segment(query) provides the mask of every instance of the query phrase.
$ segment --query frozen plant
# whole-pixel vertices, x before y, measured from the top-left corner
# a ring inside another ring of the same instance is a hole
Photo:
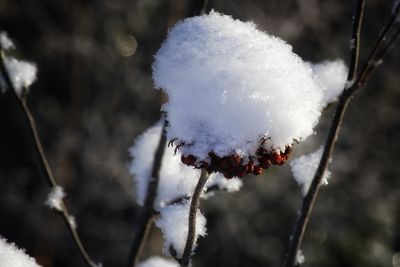
[[[160,218],[156,221],[156,225],[160,228],[163,234],[165,240],[164,247],[164,253],[169,254],[172,250],[177,255],[170,255],[177,258],[181,258],[185,247],[186,241],[188,234],[188,221],[189,217],[190,201],[185,200],[181,203],[177,204],[173,204],[163,208],[160,211]],[[199,236],[206,236],[206,219],[199,210],[197,210],[196,221],[196,227],[195,238],[193,248],[195,248],[196,241]]]
[[[384,25],[377,38],[373,47],[370,51],[368,56],[359,70],[360,48],[361,39],[360,37],[366,0],[357,0],[354,13],[350,52],[351,52],[348,72],[346,81],[344,85],[344,89],[338,98],[338,102],[324,146],[323,151],[312,156],[318,158],[318,164],[313,164],[314,173],[306,174],[310,177],[313,177],[311,183],[305,175],[311,167],[309,166],[299,167],[299,169],[294,171],[295,177],[303,186],[303,198],[302,203],[290,240],[287,256],[284,265],[286,267],[293,267],[298,265],[297,258],[303,241],[305,230],[318,194],[321,186],[326,180],[327,168],[330,161],[345,113],[348,105],[356,92],[359,91],[366,82],[375,68],[382,64],[384,57],[391,48],[400,35],[400,31],[396,24],[400,9],[400,1],[394,1],[394,9],[388,22]],[[301,161],[299,161],[297,166],[302,166]]]
[[[302,251],[303,250],[298,250],[296,258],[296,263],[298,266],[302,265],[305,261],[305,257]]]
[[[228,178],[236,176],[241,177],[248,173],[259,174],[272,164],[282,164],[286,161],[293,142],[302,140],[313,134],[313,129],[319,118],[323,92],[309,65],[293,52],[291,46],[282,40],[257,29],[253,23],[239,21],[216,12],[210,14],[186,19],[178,23],[169,31],[168,36],[155,56],[153,67],[153,77],[156,87],[164,91],[168,96],[168,101],[161,109],[167,113],[168,127],[168,139],[173,141],[184,156],[182,160],[185,164],[205,169],[209,172],[220,171]]]
[[[162,161],[159,180],[156,197],[154,205],[156,209],[162,208],[169,203],[177,199],[191,196],[197,183],[201,171],[185,165],[181,161],[181,156],[179,151],[175,151],[173,147],[166,145]],[[135,143],[129,150],[130,154],[133,158],[129,168],[130,173],[134,176],[136,190],[137,202],[143,206],[148,190],[148,186],[151,179],[151,172],[153,164],[155,152],[161,135],[162,127],[162,122],[160,121],[150,128],[144,133],[136,139]],[[224,190],[230,192],[238,191],[243,183],[238,179],[233,179],[228,181],[219,175],[213,174],[208,181],[208,187],[215,186],[220,190]]]
[[[128,150],[133,158],[129,168],[130,173],[133,174],[136,187],[136,198],[138,203],[151,213],[155,210],[160,211],[161,216],[156,224],[162,229],[165,239],[165,247],[164,251],[169,252],[170,246],[175,252],[175,245],[177,248],[177,253],[182,254],[188,232],[188,226],[187,222],[188,214],[182,215],[189,212],[189,199],[193,194],[197,185],[201,171],[182,163],[180,151],[165,143],[160,142],[161,134],[164,126],[161,120],[136,139],[135,144]],[[205,186],[198,196],[207,197],[211,196],[214,191],[225,191],[232,192],[237,191],[242,187],[242,182],[239,178],[227,180],[220,174],[213,173],[209,177]],[[156,162],[155,156],[158,146],[164,146],[163,158],[159,159],[161,163],[156,176],[152,178],[152,170]],[[148,200],[152,184],[155,180],[157,185],[154,203]],[[204,222],[195,238],[203,232],[205,233],[205,218],[197,212],[201,217],[196,219],[196,222],[200,223]],[[144,217],[147,225],[152,221],[152,217]],[[145,240],[145,234],[141,235],[137,234],[137,239]],[[145,205],[146,200],[150,202]]]
[[[149,258],[146,260],[140,263],[139,263],[138,267],[178,267],[178,264],[175,262],[159,257],[154,256],[150,258]]]
[[[5,68],[11,81],[13,87],[17,95],[21,96],[23,88],[27,89],[36,79],[37,71],[37,66],[33,63],[15,59],[15,58],[6,56],[2,53],[1,57]],[[5,50],[14,49],[15,46],[11,39],[9,39],[6,32],[0,32],[0,50]],[[5,89],[7,86],[3,76],[0,74],[0,84],[2,92],[5,92]]]
[[[64,189],[60,186],[53,186],[45,202],[45,206],[46,205],[53,209],[58,211],[62,211],[62,201],[65,196],[65,194]],[[74,222],[74,225],[76,225],[75,220],[71,220],[71,218],[68,219]]]
[[[4,63],[6,68],[9,74],[12,83],[17,95],[21,96],[24,88],[28,88],[36,79],[37,69],[35,64],[33,63],[20,60],[10,57],[4,57]],[[4,84],[4,80],[2,83]]]
[[[37,263],[35,259],[27,255],[25,251],[16,247],[15,244],[9,243],[3,238],[0,235],[0,267],[41,267]]]
[[[298,158],[291,161],[290,164],[292,173],[296,181],[301,187],[303,196],[307,194],[316,170],[321,159],[323,151],[322,145],[318,150],[308,155],[303,155]],[[330,171],[326,170],[323,177],[322,184],[328,184],[328,179],[330,175]]]
[[[97,264],[92,261],[83,244],[76,230],[77,226],[75,218],[69,214],[68,210],[63,201],[65,194],[63,188],[58,185],[51,169],[40,139],[34,117],[31,112],[27,103],[28,88],[36,79],[37,68],[34,64],[22,61],[6,56],[5,50],[13,48],[13,43],[3,32],[0,36],[0,86],[3,93],[7,87],[12,92],[22,111],[28,126],[30,133],[33,137],[36,152],[41,164],[43,174],[52,190],[49,194],[45,204],[52,208],[59,216],[63,218],[68,230],[71,234],[71,236],[84,262],[91,267],[98,267],[102,264]]]

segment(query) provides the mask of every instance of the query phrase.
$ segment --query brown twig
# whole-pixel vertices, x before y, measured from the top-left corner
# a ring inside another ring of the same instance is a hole
[[[180,263],[180,267],[187,267],[189,264],[192,251],[193,245],[195,241],[196,225],[196,220],[197,212],[199,205],[200,201],[200,197],[203,191],[205,185],[209,177],[207,170],[202,169],[200,178],[197,184],[191,200],[189,216],[188,225],[188,234],[187,239]]]
[[[360,84],[355,88],[359,88],[365,83],[373,69],[377,67],[378,63],[387,52],[395,41],[399,33],[395,33],[387,44],[387,46],[383,48],[385,42],[390,31],[393,27],[396,22],[400,9],[400,1],[398,1],[394,7],[393,11],[388,22],[383,28],[380,33],[376,42],[368,57],[368,58],[363,66],[361,73],[359,76],[358,81],[355,81]]]
[[[147,238],[151,226],[154,213],[154,204],[157,192],[159,182],[160,172],[162,161],[163,156],[167,142],[166,141],[166,135],[165,130],[167,122],[164,118],[164,123],[160,138],[160,140],[156,151],[154,157],[151,176],[152,178],[149,183],[146,198],[143,206],[141,209],[138,220],[136,223],[133,241],[131,248],[127,265],[129,267],[135,266],[139,260],[144,243]]]
[[[360,37],[360,29],[363,15],[365,0],[358,0],[355,15],[355,19],[353,33],[354,46],[351,50],[351,58],[348,79],[348,83],[352,82],[350,86],[344,90],[340,97],[324,148],[323,154],[316,171],[308,192],[302,202],[302,206],[291,236],[287,257],[284,266],[287,267],[292,267],[296,265],[296,258],[303,239],[306,227],[308,222],[320,188],[322,179],[325,172],[333,151],[343,119],[345,112],[350,101],[355,92],[364,85],[365,79],[370,75],[371,71],[377,67],[376,63],[382,59],[393,45],[400,34],[400,28],[395,32],[390,40],[385,43],[388,32],[392,29],[400,8],[400,4],[395,8],[395,12],[379,36],[377,42],[372,50],[368,59],[359,75],[357,75],[357,69],[359,53]]]
[[[340,97],[325,145],[322,157],[311,184],[308,192],[304,198],[303,198],[301,210],[294,227],[290,241],[288,253],[284,265],[286,267],[295,267],[297,255],[303,239],[305,230],[312,210],[321,185],[322,179],[333,151],[342,120],[350,99],[350,95],[348,90],[344,90]],[[348,81],[352,81],[356,78],[359,55],[360,32],[364,10],[365,0],[358,0],[355,12],[352,40],[354,40],[354,44],[351,48],[351,56],[348,77]]]
[[[0,47],[0,72],[2,77],[3,77],[7,87],[11,92],[17,101],[23,113],[29,127],[31,136],[34,142],[35,148],[40,162],[41,168],[45,174],[45,178],[51,188],[58,186],[49,164],[42,145],[38,132],[34,118],[27,104],[26,99],[28,89],[25,87],[21,96],[18,95],[11,80],[10,75],[5,65],[5,56],[4,51]],[[83,245],[75,226],[74,226],[70,220],[71,216],[63,200],[61,200],[61,209],[60,211],[53,209],[63,219],[76,246],[78,251],[86,265],[92,267],[96,267],[97,265],[90,257],[88,253]]]

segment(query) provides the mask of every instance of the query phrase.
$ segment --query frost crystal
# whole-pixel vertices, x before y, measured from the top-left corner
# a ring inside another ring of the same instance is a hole
[[[297,182],[302,189],[302,193],[304,196],[307,194],[316,170],[317,170],[319,162],[322,156],[323,150],[322,145],[318,150],[308,155],[304,155],[294,160],[290,163],[291,169],[294,177]],[[331,173],[327,170],[323,177],[323,183],[325,184],[329,183],[327,181]]]
[[[150,258],[140,263],[139,263],[138,267],[179,267],[179,266],[176,262],[172,261],[159,257],[154,256]]]
[[[168,140],[177,139],[185,144],[181,149],[182,155],[194,155],[198,160],[210,161],[210,151],[221,157],[235,153],[243,159],[255,154],[263,138],[263,147],[285,150],[286,146],[292,144],[293,140],[304,139],[313,133],[313,128],[320,115],[320,102],[322,98],[322,92],[312,73],[311,68],[292,52],[292,47],[279,38],[267,34],[257,29],[253,23],[246,23],[212,11],[211,14],[184,19],[171,29],[160,50],[156,53],[153,68],[153,77],[156,87],[165,91],[168,95],[168,103],[164,104],[162,109],[167,112],[167,118],[170,124],[168,128]]]
[[[183,253],[187,238],[188,232],[188,224],[190,205],[190,201],[188,200],[178,204],[170,205],[161,209],[160,211],[161,217],[156,221],[156,225],[160,228],[163,234],[165,240],[164,247],[164,253],[169,254],[170,245],[177,253],[176,257],[181,258]],[[206,219],[198,209],[196,219],[196,229],[195,240],[193,248],[194,250],[196,246],[197,237],[206,235]]]
[[[174,153],[174,148],[166,146],[161,167],[157,194],[155,202],[155,209],[165,206],[169,202],[179,198],[191,196],[200,176],[200,170],[184,165],[181,161],[181,156],[179,152]],[[149,182],[151,178],[151,172],[154,158],[154,154],[158,145],[162,129],[162,124],[160,121],[135,140],[135,144],[128,150],[133,158],[132,162],[129,167],[130,173],[134,175],[134,180],[136,184],[137,196],[137,201],[140,205],[144,204],[145,199]],[[216,185],[221,189],[231,192],[239,190],[242,184],[239,179],[233,179],[228,181],[222,177],[212,174],[209,179],[208,186]]]
[[[35,64],[28,62],[22,61],[12,58],[5,57],[4,60],[5,65],[17,94],[20,95],[22,94],[22,89],[30,86],[36,79],[37,69]]]
[[[296,257],[296,261],[297,265],[300,265],[304,263],[305,261],[305,257],[302,251],[303,250],[298,250]]]
[[[345,87],[348,69],[344,61],[340,59],[337,59],[333,61],[324,61],[320,63],[314,64],[312,66],[313,71],[317,78],[317,79],[324,91],[324,95],[322,101],[322,106],[325,106],[330,103],[336,101],[339,95],[341,94]]]
[[[24,250],[18,248],[13,244],[11,244],[7,243],[5,239],[0,236],[0,267],[39,267],[41,266],[36,263],[35,259],[26,254]]]
[[[14,49],[15,47],[15,46],[11,39],[10,40],[6,32],[0,32],[0,48],[4,49],[5,50]]]
[[[48,197],[45,202],[45,205],[49,206],[49,207],[58,211],[62,211],[62,200],[65,196],[65,193],[62,187],[60,186],[54,186],[48,196]]]

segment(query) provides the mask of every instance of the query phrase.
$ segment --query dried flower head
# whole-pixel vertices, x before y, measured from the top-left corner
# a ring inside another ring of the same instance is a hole
[[[166,40],[155,56],[153,67],[153,77],[156,87],[165,91],[168,96],[168,102],[162,106],[169,122],[168,137],[182,155],[182,162],[188,165],[206,169],[210,172],[221,172],[228,178],[235,176],[242,176],[248,173],[259,174],[271,165],[281,165],[286,161],[294,140],[303,140],[313,133],[313,128],[318,121],[323,93],[312,72],[311,68],[292,52],[292,47],[277,37],[271,36],[257,29],[253,23],[246,23],[212,11],[210,14],[186,19],[171,29]]]

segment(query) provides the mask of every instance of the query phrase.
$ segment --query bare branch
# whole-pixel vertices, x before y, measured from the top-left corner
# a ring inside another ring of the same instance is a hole
[[[192,251],[193,245],[195,241],[196,225],[196,219],[197,211],[199,206],[201,193],[202,193],[205,185],[209,177],[207,170],[202,169],[201,175],[197,184],[191,200],[190,211],[189,215],[188,228],[188,234],[187,239],[181,261],[180,262],[181,267],[187,267],[189,264]]]
[[[29,127],[31,136],[34,142],[36,152],[38,156],[40,162],[41,168],[50,187],[54,187],[58,185],[54,176],[51,169],[46,156],[39,136],[34,118],[27,104],[26,99],[26,93],[23,93],[21,97],[17,94],[12,82],[9,74],[5,65],[5,57],[4,52],[1,47],[0,66],[0,72],[5,81],[6,85],[13,95],[17,101],[20,107],[23,112],[24,116]],[[93,267],[97,266],[91,258],[83,245],[75,226],[74,226],[70,220],[71,217],[65,204],[61,198],[61,211],[54,210],[63,219],[76,246],[80,255],[87,266]],[[27,92],[27,88],[24,88],[23,92]]]
[[[398,1],[389,20],[382,30],[379,36],[364,65],[360,75],[357,82],[358,84],[357,89],[361,87],[366,81],[373,70],[378,66],[380,61],[383,59],[384,55],[388,52],[395,42],[399,35],[400,28],[397,30],[386,44],[385,43],[390,32],[393,28],[399,15],[400,9],[400,1]],[[356,90],[355,87],[351,90]]]
[[[303,199],[301,209],[295,225],[293,231],[290,241],[289,248],[286,260],[284,264],[285,267],[294,267],[296,263],[297,254],[302,242],[307,224],[309,220],[313,207],[321,185],[322,180],[333,151],[341,124],[351,96],[350,90],[344,90],[340,97],[324,148],[323,154],[307,194]],[[354,45],[351,50],[351,57],[348,77],[348,81],[353,81],[357,74],[357,69],[359,56],[360,32],[364,10],[365,0],[358,0],[355,12],[352,40],[354,40]]]
[[[398,2],[390,19],[383,29],[376,42],[360,74],[357,75],[357,69],[359,53],[360,37],[360,29],[362,21],[365,0],[358,0],[357,4],[353,34],[354,46],[351,51],[351,60],[348,77],[348,82],[355,81],[350,87],[345,89],[341,95],[335,113],[326,141],[323,154],[307,195],[303,198],[301,210],[296,222],[291,239],[288,254],[284,266],[289,267],[295,266],[297,254],[303,239],[305,230],[321,185],[322,178],[325,172],[333,151],[346,109],[354,93],[364,85],[371,72],[376,68],[383,58],[392,47],[397,39],[400,35],[400,27],[395,31],[387,43],[386,40],[391,30],[392,31],[400,9],[400,2]]]
[[[353,26],[352,40],[353,44],[351,47],[351,54],[350,63],[347,81],[354,81],[357,74],[359,58],[360,37],[361,27],[364,12],[365,0],[358,0],[357,5],[355,10]]]

